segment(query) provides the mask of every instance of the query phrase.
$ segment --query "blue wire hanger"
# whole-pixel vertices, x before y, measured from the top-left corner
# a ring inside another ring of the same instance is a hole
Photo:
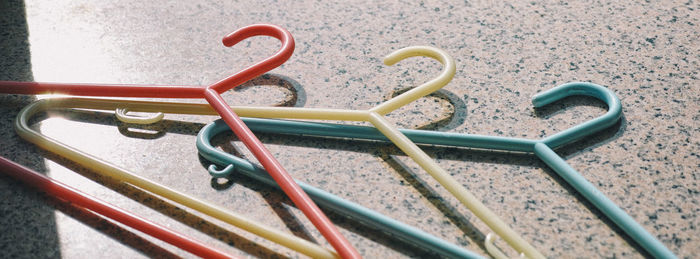
[[[483,258],[483,257],[465,249],[424,232],[418,229],[393,219],[355,203],[341,198],[323,190],[312,186],[306,183],[296,180],[299,186],[316,202],[322,207],[335,211],[344,216],[408,242],[427,251],[434,252],[449,258]],[[225,152],[214,147],[211,142],[212,138],[219,134],[230,130],[223,121],[218,120],[203,127],[198,134],[196,144],[201,156],[213,163],[208,167],[208,171],[214,178],[221,178],[229,176],[235,171],[266,185],[277,188],[279,187],[263,168],[244,159]],[[225,166],[224,169],[218,170],[217,165]]]
[[[518,138],[405,129],[399,130],[415,143],[509,151],[517,151],[535,154],[578,192],[642,247],[647,252],[657,258],[677,258],[674,254],[626,213],[597,189],[558,155],[552,150],[567,144],[574,142],[611,126],[620,120],[622,114],[620,100],[608,89],[597,84],[582,82],[574,82],[558,86],[533,97],[533,105],[538,108],[570,96],[582,95],[594,97],[606,103],[609,110],[603,115],[553,135],[537,140]],[[311,136],[340,137],[357,139],[390,141],[376,129],[370,127],[323,123],[251,118],[243,118],[244,122],[254,131],[260,132]],[[213,124],[207,125],[198,135],[198,149],[203,156],[218,164],[229,165],[222,171],[210,170],[213,176],[221,177],[233,172],[235,168],[244,173],[249,174],[253,172],[260,174],[250,163],[244,160],[234,159],[229,155],[202,142],[227,129],[223,122],[218,121]]]

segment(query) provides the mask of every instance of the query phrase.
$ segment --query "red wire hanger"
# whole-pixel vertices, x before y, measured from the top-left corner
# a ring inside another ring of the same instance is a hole
[[[239,29],[224,37],[222,41],[225,46],[230,47],[245,39],[256,36],[269,36],[279,39],[282,43],[281,48],[273,55],[209,86],[186,86],[98,84],[51,83],[33,82],[0,81],[0,93],[17,94],[59,94],[83,96],[122,97],[175,98],[204,98],[215,109],[236,135],[270,174],[292,201],[305,215],[343,258],[360,258],[359,254],[340,233],[327,217],[297,184],[281,165],[222,98],[220,94],[281,65],[291,57],[295,47],[294,40],[290,32],[276,25],[264,24],[254,24]]]

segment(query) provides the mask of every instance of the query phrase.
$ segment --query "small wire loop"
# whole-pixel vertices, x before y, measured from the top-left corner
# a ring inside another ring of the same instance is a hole
[[[227,165],[224,169],[220,170],[219,170],[215,164],[211,164],[207,169],[209,173],[212,177],[219,178],[223,178],[228,176],[232,174],[234,170],[234,165],[232,164]]]
[[[115,111],[115,115],[117,118],[119,120],[126,123],[139,124],[152,124],[160,121],[164,118],[164,114],[161,112],[159,112],[150,116],[136,116],[128,114],[129,110],[126,108],[117,108]]]

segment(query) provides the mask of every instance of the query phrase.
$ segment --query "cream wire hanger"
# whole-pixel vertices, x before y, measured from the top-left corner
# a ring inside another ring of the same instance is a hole
[[[36,114],[50,109],[67,108],[81,108],[101,110],[113,110],[131,106],[119,101],[106,99],[92,99],[53,98],[40,100],[28,105],[20,111],[15,122],[15,128],[18,134],[26,140],[35,144],[40,147],[80,164],[102,175],[126,182],[227,223],[306,255],[315,258],[337,258],[335,251],[321,247],[308,241],[284,232],[269,227],[228,210],[158,183],[69,146],[30,128],[27,122]],[[208,115],[213,115],[217,113],[208,105],[185,105],[173,103],[169,105],[157,105],[159,111],[168,113]],[[139,107],[140,102],[131,101],[135,107]]]

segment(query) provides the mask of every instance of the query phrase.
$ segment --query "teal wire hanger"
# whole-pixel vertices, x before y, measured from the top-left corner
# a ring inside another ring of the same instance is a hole
[[[537,140],[518,138],[405,129],[399,130],[415,143],[507,151],[517,151],[535,154],[587,200],[604,214],[647,252],[656,258],[677,258],[674,254],[633,219],[567,163],[552,150],[574,142],[611,126],[620,120],[622,113],[620,101],[609,89],[596,84],[584,82],[573,82],[558,86],[533,97],[533,105],[538,108],[570,96],[584,95],[596,98],[606,103],[609,110],[603,115],[553,135]],[[390,141],[373,127],[270,119],[244,118],[244,122],[254,131],[268,133],[347,138],[369,140]],[[245,160],[234,160],[232,156],[200,142],[211,139],[215,135],[229,129],[223,122],[218,121],[205,127],[199,134],[197,140],[199,152],[206,158],[215,163],[228,166],[223,170],[217,171],[215,167],[209,171],[213,176],[222,177],[237,170],[247,175],[252,174],[263,174]],[[327,204],[331,209],[334,204]]]
[[[479,255],[431,235],[413,227],[357,204],[339,197],[303,182],[296,180],[297,184],[318,204],[323,208],[332,210],[348,218],[407,242],[426,251],[434,252],[444,257],[451,258],[484,258]],[[214,178],[226,177],[235,172],[239,173],[259,182],[279,189],[279,187],[263,168],[244,159],[225,152],[214,147],[211,143],[211,139],[217,135],[231,130],[222,120],[218,120],[203,127],[198,134],[196,144],[201,156],[213,163],[208,167],[208,171]],[[221,170],[217,165],[225,166]]]

